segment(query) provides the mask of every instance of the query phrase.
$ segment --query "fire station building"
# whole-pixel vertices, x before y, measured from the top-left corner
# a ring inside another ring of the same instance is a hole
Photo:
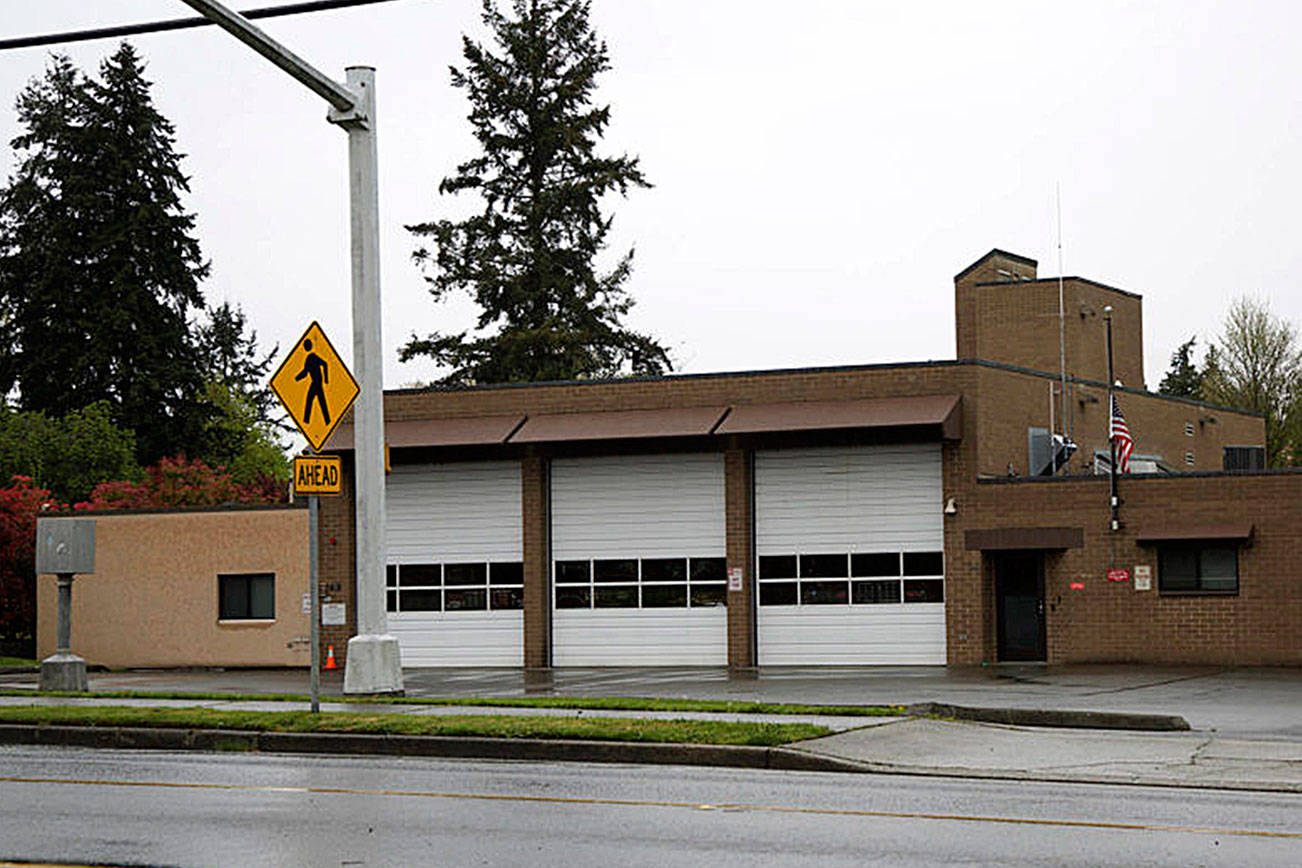
[[[956,275],[957,359],[945,361],[385,392],[388,626],[400,641],[403,666],[552,666],[972,664],[1005,660],[1302,664],[1302,575],[1294,537],[1302,515],[1302,475],[1262,470],[1264,421],[1255,414],[1149,393],[1144,385],[1141,297],[1085,278],[1064,278],[1061,348],[1058,279],[1038,279],[1035,261],[995,249]],[[353,631],[353,500],[348,490],[321,508],[322,594],[348,604],[348,624],[325,631],[337,654]],[[1116,394],[1136,443],[1127,473],[1120,478],[1117,528],[1110,505],[1105,306],[1113,327]],[[343,426],[326,447],[351,459],[351,431]]]

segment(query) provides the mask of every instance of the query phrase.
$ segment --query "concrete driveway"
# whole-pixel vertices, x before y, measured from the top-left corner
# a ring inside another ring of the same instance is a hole
[[[1195,729],[1233,738],[1302,741],[1302,670],[1204,667],[1162,667],[1119,665],[1061,666],[1000,666],[984,667],[888,667],[832,668],[769,667],[738,673],[715,667],[562,669],[526,672],[519,669],[405,669],[405,686],[410,696],[606,695],[708,698],[825,704],[901,704],[930,701],[976,706],[1179,714]],[[308,680],[304,670],[144,670],[90,674],[92,690],[176,690],[257,693],[305,693]],[[33,675],[0,675],[0,687],[33,686]],[[324,693],[340,692],[340,675],[325,678]]]

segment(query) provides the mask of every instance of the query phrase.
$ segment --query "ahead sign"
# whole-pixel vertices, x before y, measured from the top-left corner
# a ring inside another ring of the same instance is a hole
[[[341,495],[341,459],[337,456],[296,456],[293,461],[293,482],[295,494],[307,495]]]
[[[358,395],[359,386],[315,320],[299,339],[271,380],[270,385],[314,450],[319,451]]]

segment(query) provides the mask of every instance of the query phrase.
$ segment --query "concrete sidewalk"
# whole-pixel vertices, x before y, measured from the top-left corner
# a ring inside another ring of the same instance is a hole
[[[961,777],[1296,792],[1302,794],[1302,743],[1221,738],[1209,733],[1127,733],[1111,731],[1047,729],[905,717],[881,726],[853,730],[790,746],[809,755],[851,763],[867,771]]]

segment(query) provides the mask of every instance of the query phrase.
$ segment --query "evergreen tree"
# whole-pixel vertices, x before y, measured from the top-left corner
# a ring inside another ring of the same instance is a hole
[[[610,107],[593,105],[597,76],[610,68],[606,45],[591,31],[588,0],[512,0],[511,16],[500,12],[494,0],[484,0],[482,18],[494,37],[489,47],[463,38],[464,68],[451,70],[452,85],[465,91],[471,107],[470,121],[481,151],[439,184],[440,195],[477,194],[483,209],[463,221],[444,219],[407,227],[434,246],[417,249],[413,258],[433,273],[426,277],[435,301],[464,290],[481,308],[475,331],[412,338],[399,353],[402,361],[424,355],[450,370],[441,382],[463,384],[661,373],[671,366],[665,349],[651,337],[626,329],[620,322],[633,303],[623,287],[631,272],[631,249],[608,272],[599,271],[594,261],[605,245],[613,220],[602,213],[600,200],[609,193],[626,194],[630,187],[649,187],[634,157],[599,156],[595,149],[609,122]]]
[[[137,458],[142,464],[186,450],[204,426],[207,411],[200,399],[204,376],[190,334],[189,313],[203,304],[199,283],[209,272],[194,235],[194,217],[183,210],[180,195],[188,190],[171,123],[154,109],[141,58],[125,42],[101,65],[99,81],[82,75],[66,57],[56,57],[44,77],[33,82],[17,99],[18,119],[25,131],[12,141],[19,166],[0,195],[0,306],[7,341],[0,359],[0,390],[17,391],[20,408],[59,415],[106,399],[116,425],[136,431]]]
[[[256,423],[270,431],[290,431],[279,404],[267,385],[267,376],[279,351],[278,344],[263,356],[258,347],[257,332],[249,327],[245,313],[238,305],[224,302],[206,311],[206,322],[199,323],[194,331],[203,370],[207,379],[222,386],[248,403],[255,410]]]
[[[1172,354],[1169,369],[1159,385],[1158,390],[1160,394],[1196,399],[1202,398],[1203,375],[1191,359],[1196,337],[1192,337]]]

